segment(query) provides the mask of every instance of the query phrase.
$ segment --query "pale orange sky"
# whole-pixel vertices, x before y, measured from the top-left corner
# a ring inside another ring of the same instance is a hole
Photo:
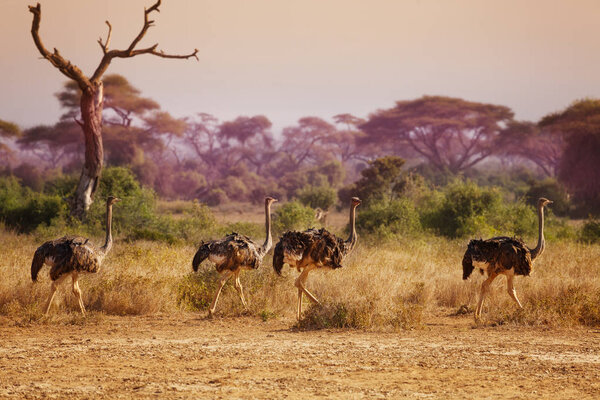
[[[223,120],[242,115],[264,114],[272,120],[276,129],[292,124],[300,117],[314,115],[329,118],[338,113],[348,112],[363,117],[377,109],[391,107],[395,101],[416,98],[424,94],[456,96],[470,100],[496,103],[512,107],[518,118],[535,120],[582,97],[600,97],[600,1],[594,0],[368,0],[164,0],[160,14],[155,14],[156,26],[151,29],[141,45],[159,44],[167,52],[184,53],[198,47],[200,61],[167,60],[149,56],[114,61],[107,73],[122,73],[145,95],[156,100],[177,117],[208,111]],[[0,51],[0,118],[27,126],[55,122],[61,112],[54,96],[66,78],[39,56],[30,36],[31,16],[26,5],[35,3],[21,0],[0,0]],[[106,18],[113,24],[112,48],[125,48],[141,27],[143,6],[151,6],[153,0],[42,0],[41,37],[48,48],[57,47],[64,56],[90,74],[101,58],[101,51],[95,40],[106,35]]]

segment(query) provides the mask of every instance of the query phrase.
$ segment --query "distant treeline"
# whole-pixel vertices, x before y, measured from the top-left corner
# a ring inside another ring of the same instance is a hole
[[[228,201],[259,202],[267,194],[286,199],[319,195],[327,197],[333,192],[346,197],[350,185],[361,177],[360,173],[374,160],[388,156],[402,157],[413,172],[422,176],[432,185],[444,185],[458,176],[470,177],[482,183],[511,187],[525,180],[530,187],[544,179],[563,190],[569,202],[569,212],[576,216],[598,215],[600,209],[600,100],[586,99],[575,102],[562,111],[549,114],[537,122],[515,121],[513,112],[505,106],[473,102],[451,97],[427,96],[414,100],[398,101],[392,108],[375,111],[365,119],[348,114],[335,115],[331,123],[319,117],[302,117],[296,125],[284,128],[280,135],[275,135],[267,116],[241,116],[230,121],[221,121],[209,114],[201,113],[182,119],[174,118],[154,101],[145,97],[121,75],[108,75],[104,80],[105,95],[103,132],[105,161],[108,166],[127,166],[140,182],[165,198],[196,199],[212,206]],[[80,90],[74,82],[68,82],[57,96],[64,113],[56,124],[37,126],[22,130],[14,124],[0,120],[0,168],[3,175],[13,175],[35,190],[42,190],[44,182],[62,175],[79,174],[83,162],[84,150],[79,111]]]

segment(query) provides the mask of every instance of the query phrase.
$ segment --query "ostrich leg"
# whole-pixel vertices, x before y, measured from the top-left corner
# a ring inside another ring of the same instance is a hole
[[[480,297],[475,313],[475,320],[477,321],[480,319],[481,311],[484,299],[487,294],[488,290],[489,292],[489,287],[494,279],[497,277],[497,273],[492,272],[486,280],[482,283]]]
[[[512,275],[507,275],[507,289],[508,293],[511,297],[517,304],[519,308],[523,308],[516,294],[516,291],[514,287],[514,276]]]
[[[298,303],[297,318],[299,321],[301,317],[302,305],[302,296],[304,292],[308,296],[310,300],[320,305],[320,303],[313,294],[308,291],[304,286],[306,282],[308,273],[313,269],[317,267],[314,265],[310,265],[306,267],[298,277],[295,282],[295,284],[298,289]]]
[[[49,313],[51,305],[59,285],[68,276],[66,275],[62,275],[56,280],[52,282],[51,287],[51,293],[48,302],[47,301],[46,311],[45,315],[47,316]]]
[[[86,312],[84,304],[82,298],[82,293],[79,287],[78,282],[78,277],[77,273],[73,273],[72,278],[72,288],[73,294],[77,297],[81,311],[84,316],[86,315]]]
[[[238,269],[235,273],[235,287],[238,292],[243,305],[246,310],[247,308],[247,304],[245,300],[243,292],[243,288],[242,286],[239,278],[240,270]]]
[[[220,280],[220,284],[219,288],[216,293],[210,308],[209,311],[209,315],[212,316],[216,308],[216,305],[220,294],[223,287],[227,281],[231,276],[233,272],[229,270],[225,270]]]

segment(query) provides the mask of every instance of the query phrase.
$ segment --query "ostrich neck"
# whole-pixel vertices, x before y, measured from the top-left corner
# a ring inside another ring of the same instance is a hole
[[[539,256],[543,252],[545,245],[545,241],[543,232],[544,228],[544,219],[543,206],[538,208],[539,233],[538,231],[538,242],[535,248],[531,250],[531,256],[532,260]]]
[[[106,235],[105,242],[101,249],[102,253],[105,255],[111,250],[113,242],[111,229],[112,221],[112,205],[108,204],[107,203],[106,222]]]
[[[356,206],[352,205],[350,209],[350,229],[351,227],[350,235],[346,242],[350,244],[350,249],[351,249],[355,246],[357,239],[357,235],[355,225],[355,214]]]
[[[263,254],[265,254],[269,251],[272,246],[271,223],[270,207],[270,203],[265,203],[265,219],[266,237],[265,241],[262,247]]]

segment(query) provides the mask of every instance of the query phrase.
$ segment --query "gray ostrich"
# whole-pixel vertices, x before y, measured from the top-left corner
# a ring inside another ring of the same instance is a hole
[[[272,197],[265,197],[265,215],[266,239],[262,246],[256,243],[246,236],[238,234],[234,232],[222,239],[207,242],[201,244],[193,259],[192,265],[194,271],[197,271],[200,264],[207,258],[215,264],[216,269],[221,276],[220,281],[220,285],[215,295],[209,311],[210,317],[214,314],[219,296],[223,287],[229,278],[233,276],[235,280],[235,287],[239,294],[241,300],[244,307],[248,308],[243,293],[243,289],[239,277],[241,270],[246,269],[258,269],[262,263],[262,259],[272,247],[271,222],[271,214],[270,210],[272,203],[278,200]]]
[[[528,248],[523,241],[517,238],[505,237],[496,237],[485,240],[471,240],[463,258],[463,279],[467,279],[471,274],[474,268],[479,268],[482,274],[486,271],[488,278],[482,283],[480,296],[475,313],[475,321],[480,320],[482,306],[492,281],[500,274],[507,276],[507,292],[520,308],[522,308],[514,287],[514,275],[528,276],[531,271],[533,261],[543,253],[545,246],[545,241],[543,233],[544,227],[544,207],[553,202],[545,198],[539,198],[537,206],[538,210],[539,232],[537,246],[532,249]]]
[[[307,295],[310,300],[318,304],[319,302],[313,294],[306,289],[305,285],[308,274],[311,270],[319,268],[327,268],[334,269],[342,267],[341,262],[352,250],[358,241],[355,226],[356,207],[362,202],[356,197],[352,197],[350,208],[350,224],[351,230],[349,238],[345,241],[324,229],[310,229],[303,232],[291,231],[285,232],[275,247],[273,259],[274,270],[280,275],[284,264],[288,264],[292,268],[296,268],[301,272],[294,284],[298,289],[297,320],[301,319],[303,293]]]
[[[104,245],[98,248],[91,243],[86,238],[75,236],[65,236],[61,238],[46,242],[39,247],[34,254],[31,267],[31,273],[32,281],[36,281],[39,272],[44,264],[51,266],[50,277],[52,281],[51,292],[46,308],[46,315],[48,315],[53,299],[60,283],[70,275],[72,279],[72,293],[77,297],[82,314],[85,315],[85,310],[80,289],[78,283],[79,274],[87,272],[96,273],[101,265],[103,260],[112,248],[113,240],[111,231],[112,219],[112,206],[121,199],[109,195],[107,199],[106,224],[106,236]]]

